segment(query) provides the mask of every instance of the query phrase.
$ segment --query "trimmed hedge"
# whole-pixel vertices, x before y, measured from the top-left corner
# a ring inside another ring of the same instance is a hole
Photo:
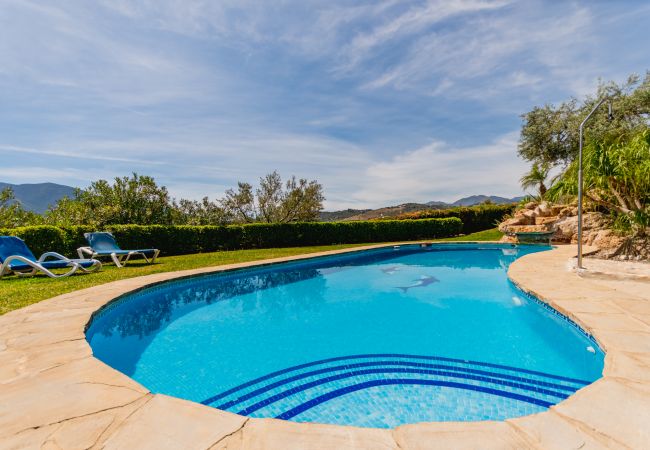
[[[106,231],[111,231],[122,249],[159,248],[164,255],[177,255],[224,250],[342,244],[346,243],[363,243],[440,238],[458,235],[462,228],[462,221],[456,218],[438,219],[378,221],[293,223],[287,224],[256,224],[217,226],[114,225],[106,227]],[[14,235],[22,238],[37,256],[46,251],[55,251],[68,256],[76,255],[76,248],[88,245],[83,236],[84,232],[98,231],[86,226],[60,227],[46,226],[33,226],[10,229],[0,229],[0,235]]]
[[[468,207],[461,207],[448,209],[434,210],[427,210],[404,214],[394,217],[393,220],[410,220],[457,217],[463,222],[462,234],[468,234],[494,228],[503,220],[506,215],[512,214],[517,205],[515,204],[508,204],[506,205],[483,205]]]

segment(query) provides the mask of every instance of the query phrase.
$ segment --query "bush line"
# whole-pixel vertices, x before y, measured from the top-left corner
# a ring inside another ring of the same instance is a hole
[[[494,228],[504,219],[506,215],[512,214],[517,204],[508,204],[506,205],[483,205],[468,207],[460,207],[448,209],[419,211],[411,213],[405,213],[391,219],[396,220],[410,220],[458,217],[463,223],[462,234],[469,234]]]
[[[111,231],[122,249],[157,248],[165,255],[177,255],[225,250],[363,243],[442,238],[459,235],[463,225],[460,219],[452,217],[441,219],[340,222],[314,222],[279,224],[254,224],[219,226],[113,225],[100,230],[87,226],[56,227],[52,226],[31,226],[0,230],[0,235],[11,235],[21,237],[37,256],[46,251],[55,251],[68,256],[76,255],[76,248],[88,245],[82,234],[94,231]]]

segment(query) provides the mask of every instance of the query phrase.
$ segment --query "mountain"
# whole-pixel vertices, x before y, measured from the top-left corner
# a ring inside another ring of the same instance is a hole
[[[491,202],[495,204],[502,204],[515,203],[520,201],[523,197],[506,198],[497,196],[475,195],[470,196],[462,198],[456,201],[451,204],[453,206],[471,206],[483,203],[489,200]]]
[[[348,217],[344,220],[367,220],[385,217],[391,217],[406,213],[407,213],[430,209],[437,209],[425,204],[413,203],[407,203],[399,205],[386,207],[373,210],[368,210],[356,215]]]
[[[431,209],[440,209],[449,208],[451,205],[448,203],[440,201],[431,201],[424,204],[433,208]]]
[[[42,213],[46,211],[49,206],[54,204],[60,199],[66,196],[73,197],[75,188],[68,186],[52,183],[24,184],[16,185],[0,182],[0,191],[8,187],[12,189],[16,198],[22,205],[26,209],[38,213]]]
[[[331,222],[345,220],[351,217],[371,211],[370,209],[345,209],[347,210],[333,211],[321,211],[320,216],[320,221],[327,222]]]
[[[351,209],[339,211],[325,211],[321,212],[321,221],[358,220],[367,220],[385,217],[393,217],[401,214],[425,210],[438,209],[444,209],[462,206],[471,206],[481,204],[488,200],[494,204],[507,204],[519,202],[523,197],[506,198],[497,196],[477,195],[462,198],[452,203],[448,203],[440,201],[432,201],[425,203],[407,203],[399,205],[380,208],[376,209],[360,210]]]

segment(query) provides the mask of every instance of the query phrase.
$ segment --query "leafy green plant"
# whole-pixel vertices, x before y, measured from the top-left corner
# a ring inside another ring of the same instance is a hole
[[[537,190],[538,196],[536,199],[540,201],[544,199],[547,191],[546,181],[548,177],[550,169],[550,165],[547,163],[539,163],[535,162],[532,166],[530,170],[520,178],[520,182],[522,189],[527,190],[533,188]]]
[[[40,216],[31,212],[25,210],[15,197],[12,189],[8,187],[0,191],[0,227],[7,227],[7,228],[31,224],[38,224],[40,221]]]
[[[410,220],[430,218],[445,218],[454,217],[459,218],[462,222],[462,233],[467,234],[490,229],[503,220],[506,216],[514,211],[515,205],[511,204],[505,205],[494,205],[485,204],[469,207],[462,207],[438,210],[429,210],[413,212],[400,215],[393,218],[395,220]]]
[[[591,139],[584,149],[583,164],[584,196],[592,203],[613,213],[618,225],[639,235],[645,234],[646,228],[650,226],[650,128],[646,128],[628,138],[623,137],[607,142]],[[574,161],[549,191],[549,195],[554,199],[577,195],[578,173],[578,164]]]

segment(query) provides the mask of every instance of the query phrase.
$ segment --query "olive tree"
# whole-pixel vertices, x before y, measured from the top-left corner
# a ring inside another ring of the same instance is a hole
[[[89,206],[78,199],[83,195],[80,189],[77,189],[74,198],[65,197],[57,201],[55,205],[49,207],[44,215],[43,219],[46,224],[56,226],[94,225],[99,225],[97,217]]]
[[[139,224],[143,225],[160,224],[171,224],[173,217],[173,208],[169,194],[164,186],[158,186],[153,178],[148,176],[143,176],[133,173],[131,177],[116,177],[112,183],[101,179],[92,183],[87,189],[77,190],[73,199],[63,199],[47,212],[46,221],[55,224],[89,224],[100,226],[115,224]]]
[[[177,203],[173,202],[174,214],[173,224],[186,225],[224,225],[229,221],[229,217],[225,210],[216,202],[210,201],[208,197],[204,197],[201,201],[182,199]]]
[[[248,223],[255,222],[281,223],[318,220],[324,198],[322,186],[316,180],[297,179],[293,175],[285,184],[276,170],[260,179],[259,186],[255,191],[250,183],[239,182],[237,191],[232,189],[228,190],[221,204],[225,211],[238,222]]]
[[[9,187],[8,187],[0,191],[0,228],[12,228],[22,226],[37,224],[40,222],[40,217],[36,214],[24,209],[20,203],[15,197],[13,190]]]
[[[614,116],[610,118],[606,108],[598,109],[590,121],[586,135],[588,140],[605,141],[616,137],[632,135],[647,126],[650,115],[650,71],[643,79],[636,75],[630,76],[627,81],[619,85],[614,82],[600,83],[595,95],[586,97],[582,103],[574,98],[557,106],[547,105],[535,108],[522,116],[523,122],[518,149],[519,156],[532,163],[567,166],[577,156],[579,145],[579,125],[600,98],[607,96],[612,105]]]

